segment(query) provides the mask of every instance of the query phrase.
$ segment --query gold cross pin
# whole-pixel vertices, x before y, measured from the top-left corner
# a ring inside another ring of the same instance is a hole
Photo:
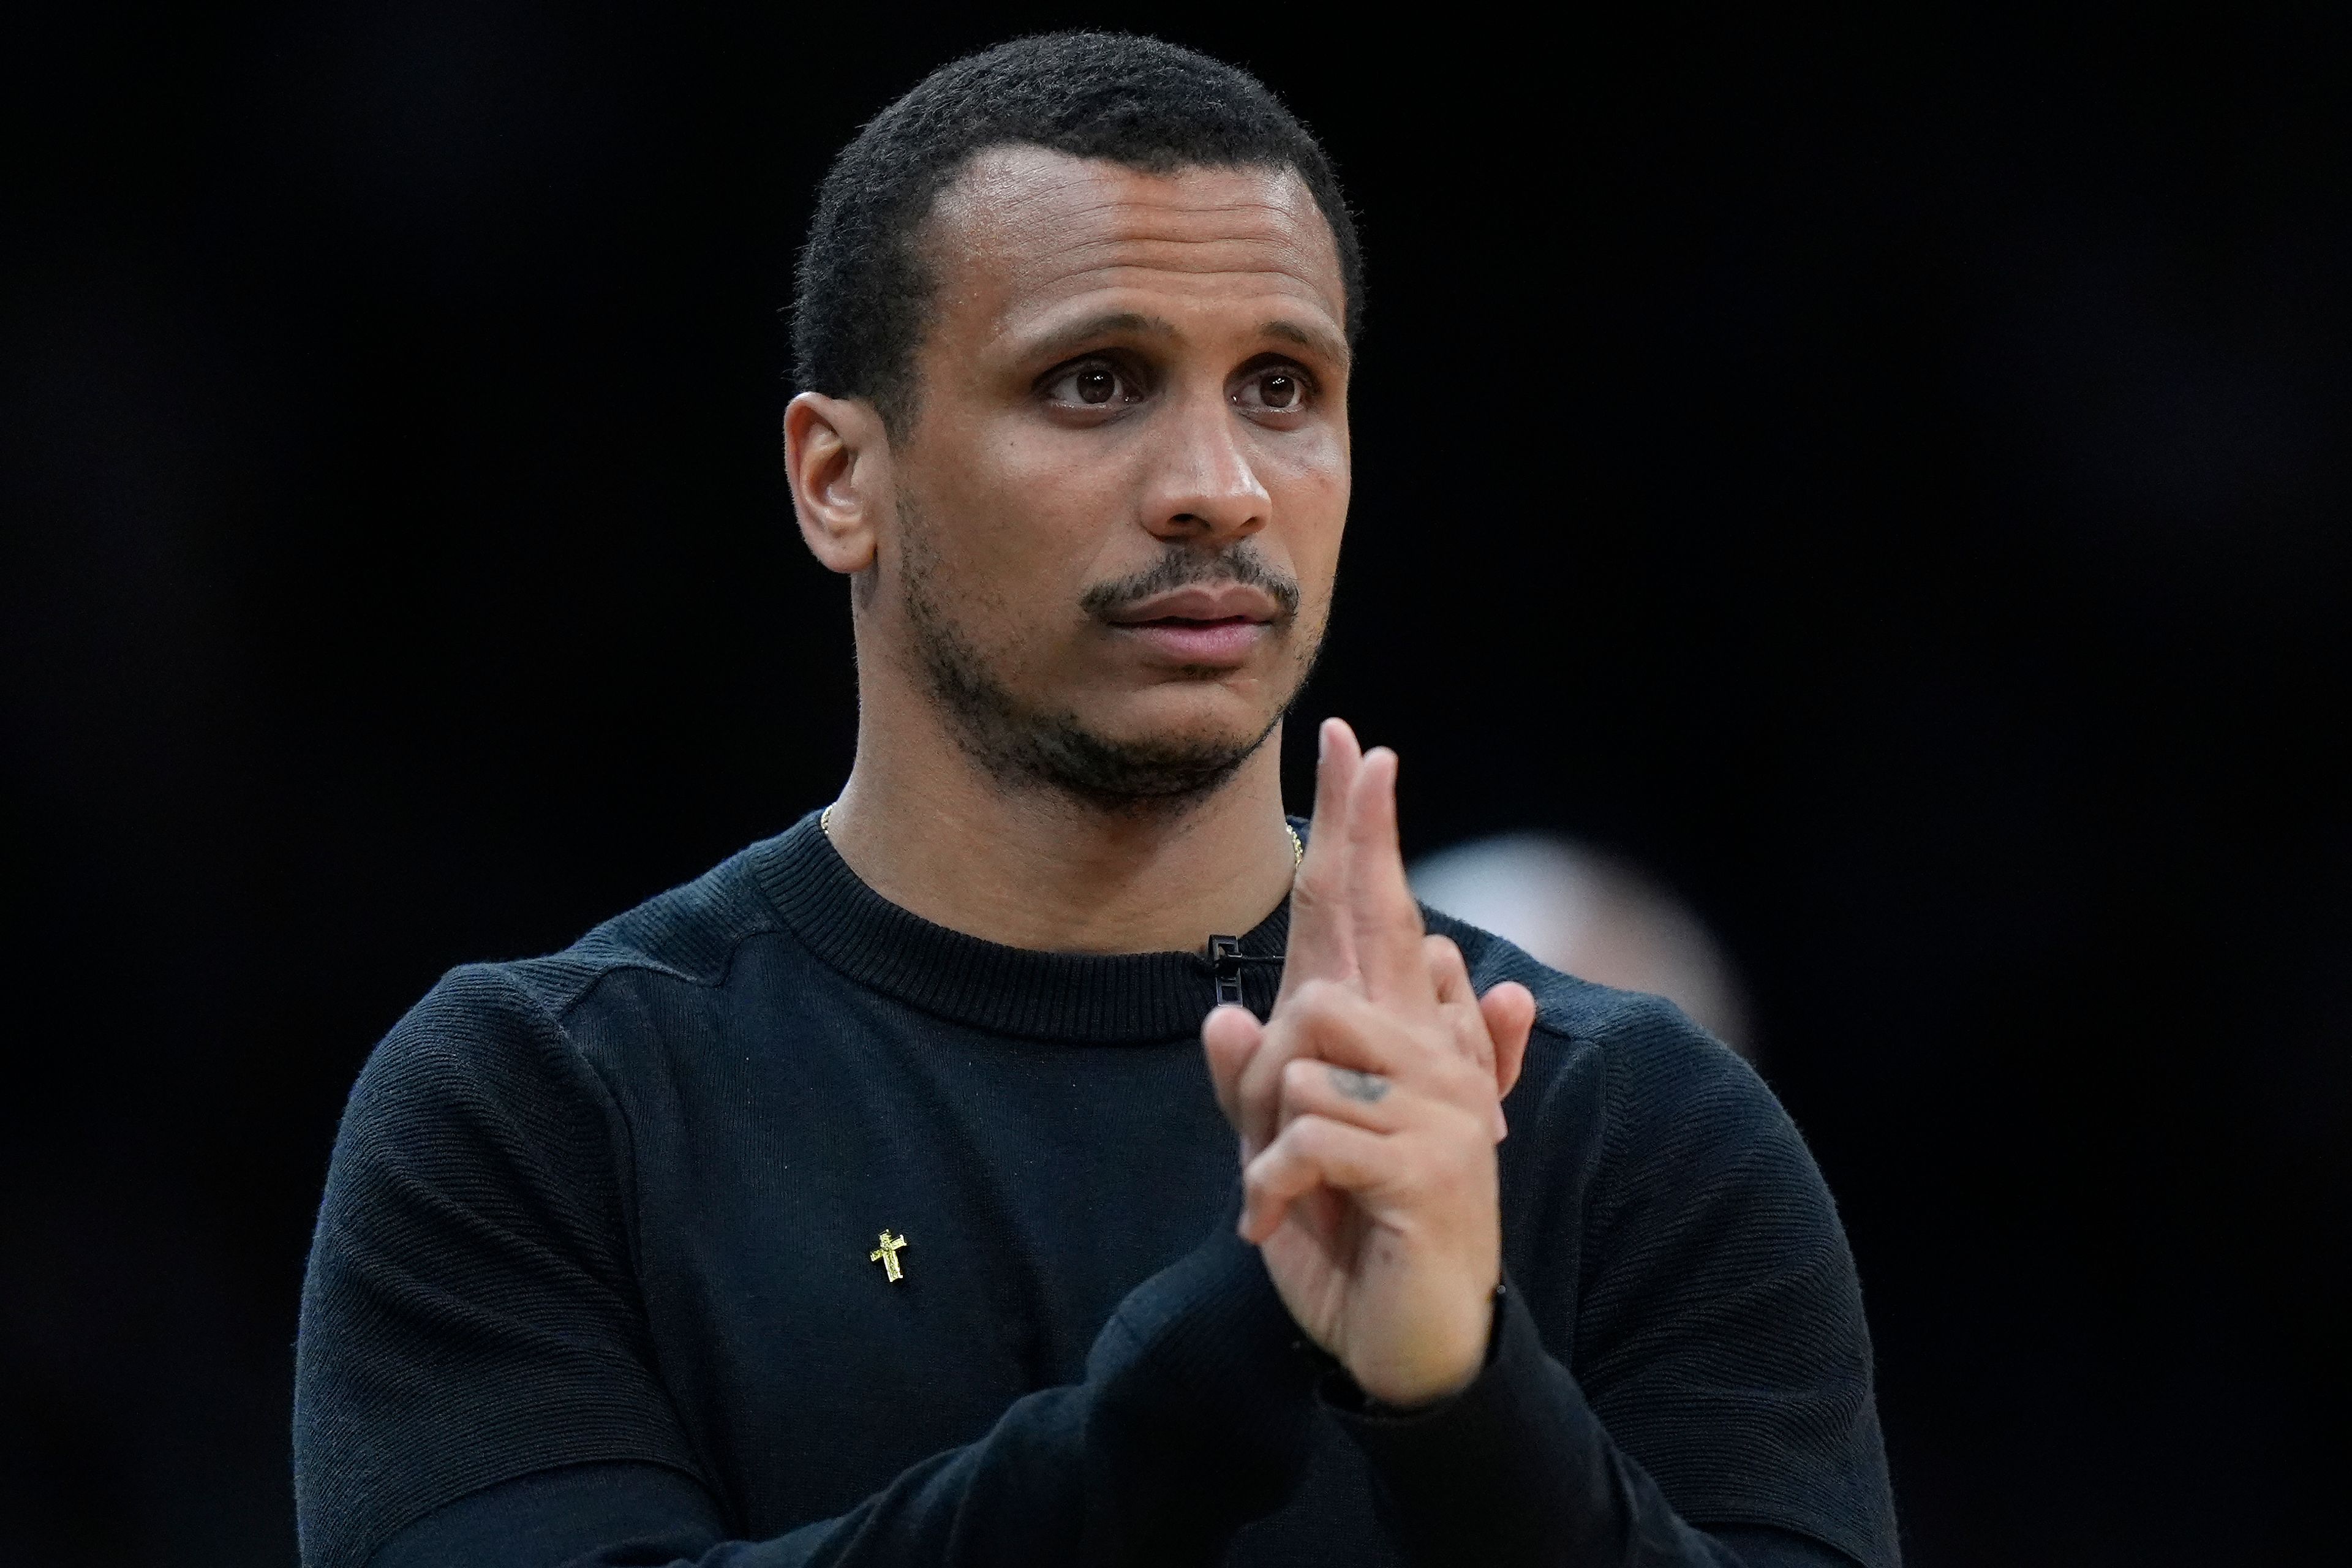
[[[905,1277],[898,1255],[898,1251],[908,1244],[904,1235],[894,1237],[887,1227],[879,1234],[879,1246],[869,1254],[869,1262],[879,1262],[884,1265],[888,1281],[894,1283],[901,1282]]]

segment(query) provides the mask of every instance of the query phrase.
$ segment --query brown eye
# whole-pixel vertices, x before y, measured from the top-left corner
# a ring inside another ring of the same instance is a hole
[[[1106,408],[1115,405],[1137,401],[1137,391],[1129,376],[1111,362],[1098,359],[1086,361],[1054,374],[1045,389],[1047,396],[1056,403],[1089,408]]]
[[[1234,402],[1246,409],[1273,415],[1305,412],[1312,400],[1312,390],[1302,373],[1294,368],[1270,366],[1250,375],[1234,394]]]

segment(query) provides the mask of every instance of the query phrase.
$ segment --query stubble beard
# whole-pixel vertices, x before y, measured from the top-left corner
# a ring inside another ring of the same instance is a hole
[[[965,753],[996,782],[1012,788],[1050,790],[1094,809],[1126,814],[1182,814],[1216,794],[1265,743],[1304,687],[1317,647],[1295,661],[1292,686],[1261,731],[1244,740],[1193,735],[1116,739],[1087,727],[1073,710],[1032,707],[1013,691],[946,611],[938,596],[936,562],[924,541],[920,520],[901,510],[904,607],[927,690]],[[1238,579],[1267,587],[1284,606],[1283,627],[1297,636],[1297,586],[1245,554],[1246,543],[1216,557],[1173,546],[1159,563],[1109,597],[1129,598],[1188,584]],[[1088,595],[1088,609],[1105,608],[1100,590]]]

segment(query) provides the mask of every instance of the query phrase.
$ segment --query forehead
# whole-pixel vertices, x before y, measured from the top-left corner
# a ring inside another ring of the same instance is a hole
[[[941,316],[995,333],[1112,295],[1146,291],[1161,306],[1242,304],[1318,312],[1336,332],[1345,322],[1345,290],[1333,235],[1303,182],[1289,169],[1190,167],[1156,174],[1026,145],[991,149],[977,155],[944,192],[934,212],[929,238]]]

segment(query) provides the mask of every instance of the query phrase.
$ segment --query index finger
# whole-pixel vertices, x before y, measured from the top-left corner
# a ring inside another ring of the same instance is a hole
[[[1366,755],[1357,773],[1349,814],[1349,900],[1352,910],[1355,959],[1369,995],[1416,1016],[1434,1016],[1438,1001],[1422,948],[1424,927],[1406,876],[1398,833],[1395,789],[1398,763],[1395,752],[1381,746]]]
[[[1352,980],[1357,971],[1349,905],[1349,802],[1361,755],[1353,730],[1339,719],[1327,719],[1319,728],[1316,800],[1307,848],[1294,880],[1290,926],[1277,1005],[1307,980]]]

